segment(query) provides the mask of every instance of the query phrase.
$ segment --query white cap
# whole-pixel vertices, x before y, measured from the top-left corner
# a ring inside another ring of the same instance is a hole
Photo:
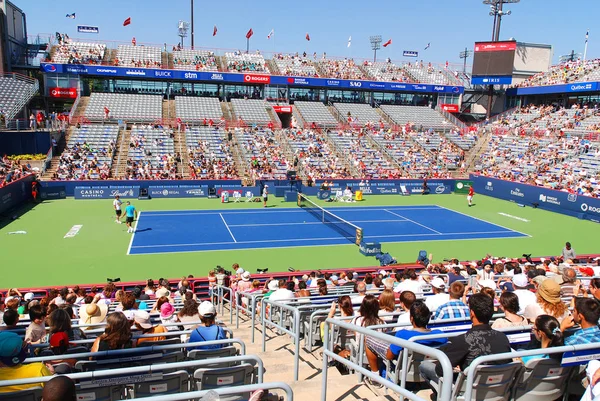
[[[246,271],[241,274],[241,277],[243,281],[248,281],[250,278],[250,273],[247,271]]]
[[[30,292],[29,292],[24,295],[24,299],[25,301],[29,301],[33,300],[34,296],[34,293]]]
[[[479,280],[479,282],[478,282],[481,287],[492,288],[490,289],[496,290],[496,284],[493,280],[489,279],[484,279],[486,280]]]
[[[271,291],[276,291],[278,288],[279,290],[279,284],[278,280],[274,279],[268,283],[268,289]]]
[[[245,270],[241,267],[237,269],[236,274],[240,274],[239,275],[243,274]]]
[[[136,310],[134,316],[134,321],[139,324],[142,328],[147,329],[152,328],[152,325],[150,321],[150,315],[147,311],[141,310]]]
[[[516,274],[518,275],[514,275],[512,279],[514,285],[522,288],[527,287],[528,283],[528,280],[526,275],[524,274]]]
[[[199,315],[202,317],[208,316],[212,316],[216,315],[216,309],[214,305],[210,302],[208,301],[204,301],[199,305],[198,309]]]
[[[436,288],[441,289],[445,289],[446,286],[444,281],[440,278],[439,277],[435,277],[431,282],[431,285]]]
[[[378,272],[378,273],[385,277],[386,276],[389,274],[383,269]]]
[[[340,278],[336,275],[333,275],[330,277],[331,281],[338,281],[339,279]]]

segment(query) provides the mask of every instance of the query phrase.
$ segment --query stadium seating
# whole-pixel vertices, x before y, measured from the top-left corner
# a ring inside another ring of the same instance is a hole
[[[268,129],[245,129],[235,128],[235,135],[240,146],[241,151],[247,164],[247,169],[250,173],[251,178],[260,180],[267,179],[283,180],[287,178],[286,174],[291,166],[276,139],[274,132]]]
[[[335,119],[327,107],[323,103],[319,102],[295,101],[294,105],[300,113],[305,122],[310,126],[313,122],[319,126],[330,127],[337,126],[339,122]]]
[[[85,125],[80,128],[74,128],[64,151],[61,155],[58,168],[53,178],[57,180],[88,179],[109,179],[113,156],[118,138],[119,128],[115,125]]]
[[[109,109],[109,119],[114,120],[125,120],[128,122],[151,122],[162,118],[162,96],[154,95],[120,94],[94,92],[91,94],[90,99],[85,111],[85,117],[91,121],[101,121],[106,119],[105,107]]]
[[[415,82],[420,83],[426,83],[442,85],[460,85],[460,82],[453,74],[449,73],[447,68],[435,66],[431,63],[425,65],[422,60],[420,63],[415,63],[413,64],[409,63],[405,65],[405,69],[408,74],[413,77]]]
[[[74,42],[67,40],[56,47],[54,54],[51,62],[67,64],[101,64],[105,54],[107,44],[99,43]]]
[[[335,103],[334,106],[338,111],[342,119],[343,118],[353,125],[363,126],[369,123],[374,125],[383,120],[382,116],[378,114],[374,108],[367,104],[349,103]]]
[[[221,107],[220,102],[218,98],[196,97],[176,96],[175,98],[176,116],[186,123],[196,123],[196,124],[205,119],[212,119],[215,124],[224,116]]]
[[[0,114],[4,114],[6,120],[9,120],[15,117],[20,110],[26,105],[39,89],[39,83],[35,80],[34,80],[14,74],[7,74],[0,77]]]
[[[398,66],[390,62],[370,62],[370,61],[363,64],[363,68],[370,74],[373,79],[378,81],[395,82],[413,82],[413,79],[409,76],[407,74],[404,67]]]
[[[186,140],[189,159],[189,169],[191,178],[204,179],[234,179],[239,178],[230,145],[225,140],[225,133],[222,129],[215,127],[193,127],[186,131]]]
[[[157,47],[145,46],[118,45],[115,61],[115,65],[121,66],[143,68],[152,68],[161,67],[162,63],[162,55],[161,48]]]
[[[355,63],[352,59],[334,60],[326,59],[318,62],[319,67],[328,78],[343,79],[352,79],[356,80],[363,79],[367,79],[367,77]]]
[[[272,120],[266,110],[267,104],[263,100],[249,99],[231,99],[231,105],[237,118],[242,120],[246,123],[255,124],[266,124]]]
[[[430,107],[410,106],[381,105],[381,110],[391,118],[395,122],[402,125],[409,124],[418,127],[423,127],[423,129],[417,128],[421,130],[425,129],[445,130],[450,129],[451,125],[440,113]]]
[[[134,125],[131,129],[131,136],[128,153],[126,174],[129,179],[175,179],[178,172],[178,164],[176,160],[176,154],[174,146],[173,139],[169,134],[168,130],[156,129],[149,126],[147,127]]]
[[[237,52],[235,53],[225,52],[225,58],[228,71],[232,72],[249,73],[268,74],[270,73],[266,65],[266,61],[262,55],[258,53],[252,54],[244,54]]]
[[[381,134],[373,134],[373,137],[385,150],[389,154],[401,165],[404,170],[413,176],[421,176],[426,173],[434,173],[438,175],[441,168],[437,164],[435,160],[420,147],[416,143],[412,141],[410,137],[401,133]]]
[[[202,50],[191,50],[179,50],[173,51],[173,69],[186,70],[194,69],[198,71],[218,71],[218,67],[217,60],[214,53],[212,51]]]
[[[570,61],[553,66],[546,72],[540,72],[525,80],[515,86],[524,87],[564,84],[567,83],[595,80],[599,73],[598,69],[600,66],[600,59]]]
[[[302,57],[297,54],[296,55],[288,54],[275,54],[272,60],[279,70],[280,74],[284,75],[304,77],[318,77],[317,71],[312,61],[306,57]]]

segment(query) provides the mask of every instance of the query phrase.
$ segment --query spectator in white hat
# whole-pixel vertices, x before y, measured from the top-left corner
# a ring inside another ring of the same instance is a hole
[[[427,296],[425,302],[430,311],[432,310],[435,311],[441,306],[447,303],[450,299],[449,295],[445,291],[446,285],[443,279],[436,277],[431,281],[432,291],[434,295]]]
[[[519,309],[518,314],[522,315],[524,312],[526,307],[533,304],[537,304],[537,299],[534,293],[527,289],[529,282],[527,276],[524,274],[517,274],[513,276],[512,281],[514,288],[514,292],[518,298]]]
[[[215,306],[209,301],[204,301],[198,306],[198,311],[202,325],[198,326],[190,335],[189,343],[212,341],[226,339],[226,333],[223,328],[216,324],[216,316],[217,314]],[[204,350],[221,348],[225,345],[208,345],[206,346],[200,346],[193,348],[196,349]]]
[[[136,310],[134,316],[134,325],[137,329],[141,331],[141,335],[155,334],[159,334],[167,332],[167,329],[161,325],[153,326],[150,319],[150,314],[146,311],[140,310]],[[154,337],[145,337],[137,339],[137,345],[138,345],[144,342],[155,341],[161,341],[167,338],[164,336],[158,336]]]

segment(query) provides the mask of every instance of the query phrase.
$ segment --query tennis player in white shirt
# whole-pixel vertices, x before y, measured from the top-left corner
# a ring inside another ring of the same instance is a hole
[[[121,218],[122,214],[122,208],[121,210],[122,202],[119,195],[117,195],[114,200],[113,203],[114,211],[115,209],[116,218],[115,222],[119,224],[122,224]]]

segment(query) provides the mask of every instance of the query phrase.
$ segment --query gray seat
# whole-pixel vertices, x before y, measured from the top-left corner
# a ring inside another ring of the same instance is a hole
[[[89,385],[84,382],[77,385],[76,388],[77,399],[80,400],[109,401],[114,401],[123,399],[124,390],[124,386],[120,385],[107,386],[97,385]]]
[[[513,362],[508,364],[498,365],[486,365],[478,367],[473,385],[471,401],[508,401],[511,396],[514,383],[522,368],[522,364]],[[454,385],[453,390],[452,400],[465,401],[464,395],[466,388],[466,380],[467,374],[461,371]]]
[[[42,398],[42,387],[36,387],[30,389],[13,392],[3,393],[0,396],[1,401],[40,401]]]
[[[200,350],[193,350],[189,351],[187,355],[187,359],[192,360],[218,359],[219,358],[231,357],[239,355],[238,349],[233,345],[218,349]],[[207,368],[218,368],[235,366],[237,364],[234,362],[229,362],[225,363],[216,361],[214,364],[206,365]]]
[[[185,371],[177,371],[172,373],[166,374],[160,379],[146,382],[138,383],[134,385],[134,398],[149,397],[159,395],[175,394],[187,392],[191,389],[189,387],[190,381],[189,374]]]
[[[193,377],[195,389],[199,391],[227,387],[232,387],[244,385],[255,384],[257,379],[256,367],[250,364],[243,364],[233,367],[213,369],[198,369],[194,372]],[[228,396],[221,396],[220,401],[236,401],[247,400],[251,393],[242,393]]]
[[[560,362],[552,359],[536,359],[528,362],[524,367],[514,389],[513,399],[516,401],[528,401],[555,400],[563,396],[566,390],[568,380],[572,372],[572,367],[561,367]]]

